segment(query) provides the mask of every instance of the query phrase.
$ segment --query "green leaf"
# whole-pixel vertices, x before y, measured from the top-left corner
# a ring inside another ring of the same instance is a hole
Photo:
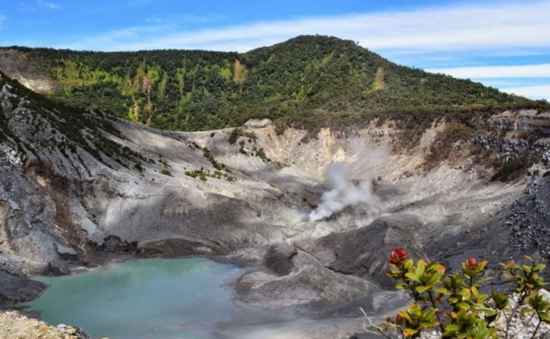
[[[443,287],[438,287],[440,288],[436,288],[435,291],[437,294],[444,295],[448,295],[450,293],[448,289]]]
[[[423,293],[431,289],[431,286],[421,285],[415,288],[418,293]]]
[[[412,272],[409,272],[405,274],[405,277],[410,280],[416,282],[420,282],[420,278],[416,273]]]
[[[456,307],[461,310],[465,311],[470,309],[470,305],[468,303],[464,302],[460,302],[456,304]]]
[[[444,336],[447,337],[453,337],[457,335],[460,330],[460,328],[457,324],[453,323],[449,323],[451,324],[446,325],[444,329]]]
[[[417,277],[421,277],[424,274],[426,267],[427,264],[426,263],[423,259],[419,259],[417,263],[415,273]]]
[[[406,310],[401,312],[400,311],[399,316],[404,319],[408,322],[410,323],[413,322],[413,321],[410,315],[409,316],[409,312],[410,311]]]
[[[463,300],[470,300],[471,298],[471,293],[470,289],[466,288],[462,288],[458,293],[458,295],[462,297]]]
[[[508,304],[508,300],[509,302],[508,296],[504,293],[499,293],[493,292],[492,294],[492,298],[495,303],[496,308],[500,310],[503,310]]]

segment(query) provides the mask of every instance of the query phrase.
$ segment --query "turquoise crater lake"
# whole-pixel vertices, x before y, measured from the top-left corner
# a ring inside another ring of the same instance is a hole
[[[239,276],[241,269],[231,265],[221,264],[202,258],[187,258],[183,259],[146,259],[114,264],[75,275],[59,277],[41,277],[37,279],[50,285],[43,295],[28,305],[31,310],[39,312],[42,319],[51,324],[65,323],[80,327],[94,338],[107,337],[114,339],[149,339],[153,338],[166,339],[208,339],[219,338],[216,331],[220,324],[231,323],[233,319],[242,317],[243,311],[234,303],[232,289],[226,285]]]

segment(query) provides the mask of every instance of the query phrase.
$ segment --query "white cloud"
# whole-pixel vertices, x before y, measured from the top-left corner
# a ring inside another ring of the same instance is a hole
[[[114,39],[110,45],[93,45],[93,39],[85,39],[91,43],[70,44],[84,49],[125,50],[175,48],[219,49],[243,51],[281,41],[300,34],[318,34],[331,35],[354,40],[366,47],[379,50],[416,50],[425,51],[444,50],[499,49],[550,46],[550,27],[548,16],[550,12],[550,0],[543,1],[530,1],[530,5],[506,3],[488,3],[480,5],[460,5],[426,8],[408,11],[355,14],[327,17],[305,18],[279,21],[257,22],[220,28],[178,32],[168,31],[163,34],[143,35],[135,39]]]
[[[62,8],[60,5],[54,2],[43,0],[37,0],[37,2],[38,6],[52,10],[58,10]]]
[[[226,16],[222,15],[218,13],[203,13],[199,14],[189,13],[185,13],[183,14],[178,14],[166,16],[153,16],[145,19],[145,22],[149,24],[166,24],[172,22],[176,22],[179,24],[204,24],[226,19]]]
[[[543,99],[550,100],[550,84],[529,85],[530,82],[540,81],[547,82],[544,78],[550,78],[550,64],[537,64],[533,65],[525,65],[468,67],[427,69],[428,72],[447,74],[458,78],[480,80],[483,82],[491,82],[505,92],[511,93],[527,97],[533,99]]]
[[[160,25],[152,25],[140,27],[129,27],[113,31],[88,38],[85,38],[78,42],[73,44],[64,44],[53,46],[60,48],[80,49],[87,50],[110,50],[109,46],[115,45],[120,41],[126,41],[138,39],[144,35],[157,34],[169,30],[171,26],[158,24]]]
[[[550,84],[548,85],[528,86],[513,88],[504,89],[503,91],[514,94],[527,97],[533,99],[545,99],[550,101]]]
[[[550,78],[550,64],[539,64],[535,65],[507,66],[492,66],[470,67],[447,68],[433,69],[427,69],[428,72],[448,74],[454,77],[469,79],[483,78],[483,79],[506,78]]]

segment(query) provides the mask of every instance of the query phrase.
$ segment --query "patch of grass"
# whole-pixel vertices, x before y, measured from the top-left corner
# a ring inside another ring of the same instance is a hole
[[[193,178],[198,178],[203,181],[205,182],[209,179],[207,179],[208,176],[207,171],[201,168],[200,170],[186,171],[185,174]]]
[[[172,174],[170,170],[170,166],[165,160],[161,158],[159,161],[160,165],[160,172],[162,175],[171,176],[172,176]]]
[[[492,176],[491,181],[495,181],[508,182],[515,180],[521,177],[526,173],[528,169],[533,163],[532,159],[527,155],[523,155],[509,159],[501,159],[494,162],[493,166],[497,172]]]
[[[209,160],[212,165],[216,170],[221,171],[225,171],[230,172],[229,168],[224,164],[220,162],[218,162],[208,148],[204,147],[206,148],[202,148],[203,154],[204,157]]]
[[[202,168],[199,170],[186,171],[185,174],[193,178],[197,178],[201,180],[202,181],[207,182],[209,177],[210,178],[223,179],[229,182],[233,182],[236,181],[236,178],[231,176],[224,172],[217,170],[212,172],[208,170]]]
[[[385,89],[385,85],[384,76],[385,78],[384,68],[379,66],[376,72],[375,79],[372,86],[372,91],[384,90]]]

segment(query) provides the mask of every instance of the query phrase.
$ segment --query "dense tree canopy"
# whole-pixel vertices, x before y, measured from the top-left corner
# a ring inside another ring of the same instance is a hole
[[[419,117],[454,112],[471,112],[520,107],[531,107],[538,104],[526,99],[502,93],[495,89],[467,80],[459,80],[397,65],[349,41],[319,36],[302,36],[274,46],[257,49],[244,54],[177,50],[102,53],[44,49],[18,49],[26,54],[39,70],[55,80],[59,88],[51,97],[67,104],[85,108],[95,108],[137,122],[164,129],[189,130],[205,130],[239,125],[251,118],[268,118],[308,127],[331,123],[363,121],[372,117],[398,113]]]

